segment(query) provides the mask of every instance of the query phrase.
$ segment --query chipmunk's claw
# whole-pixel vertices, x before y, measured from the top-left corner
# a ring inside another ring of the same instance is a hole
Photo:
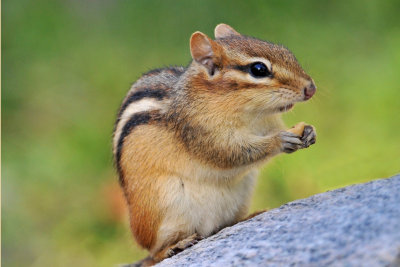
[[[306,148],[315,143],[316,141],[316,133],[314,127],[310,125],[305,125],[301,135],[294,133],[293,128],[288,131],[284,131],[280,133],[281,141],[282,142],[281,146],[281,150],[286,153],[292,153],[298,150],[299,149]]]
[[[303,143],[303,147],[306,148],[313,144],[315,144],[316,140],[316,132],[313,126],[309,125],[306,125],[304,128],[303,134],[301,138],[301,140]]]
[[[197,234],[194,234],[182,240],[177,243],[169,249],[167,253],[169,258],[170,257],[171,257],[198,243],[201,240],[205,238]]]
[[[286,153],[292,153],[303,147],[303,143],[300,136],[294,133],[284,131],[280,133],[281,141],[282,142],[281,146],[281,150]]]

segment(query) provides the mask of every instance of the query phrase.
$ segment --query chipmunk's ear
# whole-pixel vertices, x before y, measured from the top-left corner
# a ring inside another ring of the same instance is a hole
[[[190,40],[190,47],[192,58],[197,62],[205,66],[208,70],[210,75],[214,74],[217,62],[219,52],[218,45],[205,34],[198,31],[193,33]]]
[[[215,29],[215,38],[217,39],[221,38],[225,38],[235,36],[241,36],[239,35],[241,34],[236,31],[230,26],[222,23],[223,24],[218,24]]]

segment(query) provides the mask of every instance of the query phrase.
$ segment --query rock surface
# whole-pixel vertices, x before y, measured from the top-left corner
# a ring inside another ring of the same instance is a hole
[[[161,262],[156,266],[291,266],[400,266],[400,175],[387,179],[381,179],[328,192],[292,202],[259,215],[249,220],[225,229],[175,256]]]

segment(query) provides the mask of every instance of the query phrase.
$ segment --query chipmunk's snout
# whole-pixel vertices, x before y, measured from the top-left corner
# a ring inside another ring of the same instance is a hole
[[[308,100],[309,99],[314,95],[316,91],[316,87],[314,83],[312,81],[310,84],[303,89],[304,93],[304,100]]]

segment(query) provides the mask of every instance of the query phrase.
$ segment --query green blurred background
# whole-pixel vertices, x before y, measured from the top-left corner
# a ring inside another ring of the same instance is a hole
[[[149,69],[169,65],[185,65],[190,61],[189,38],[194,31],[200,30],[212,36],[215,25],[222,22],[230,24],[241,33],[284,44],[291,49],[318,86],[317,94],[308,103],[299,105],[283,117],[289,126],[301,120],[315,125],[318,133],[318,143],[309,149],[276,158],[262,171],[251,210],[277,207],[286,202],[331,189],[392,175],[400,171],[400,1],[362,0],[318,1],[198,1],[54,0],[50,1],[4,0],[2,8],[2,127],[3,131],[2,200],[2,266],[112,266],[118,263],[131,262],[147,254],[133,243],[112,165],[111,138],[114,119],[120,103],[132,82]]]

